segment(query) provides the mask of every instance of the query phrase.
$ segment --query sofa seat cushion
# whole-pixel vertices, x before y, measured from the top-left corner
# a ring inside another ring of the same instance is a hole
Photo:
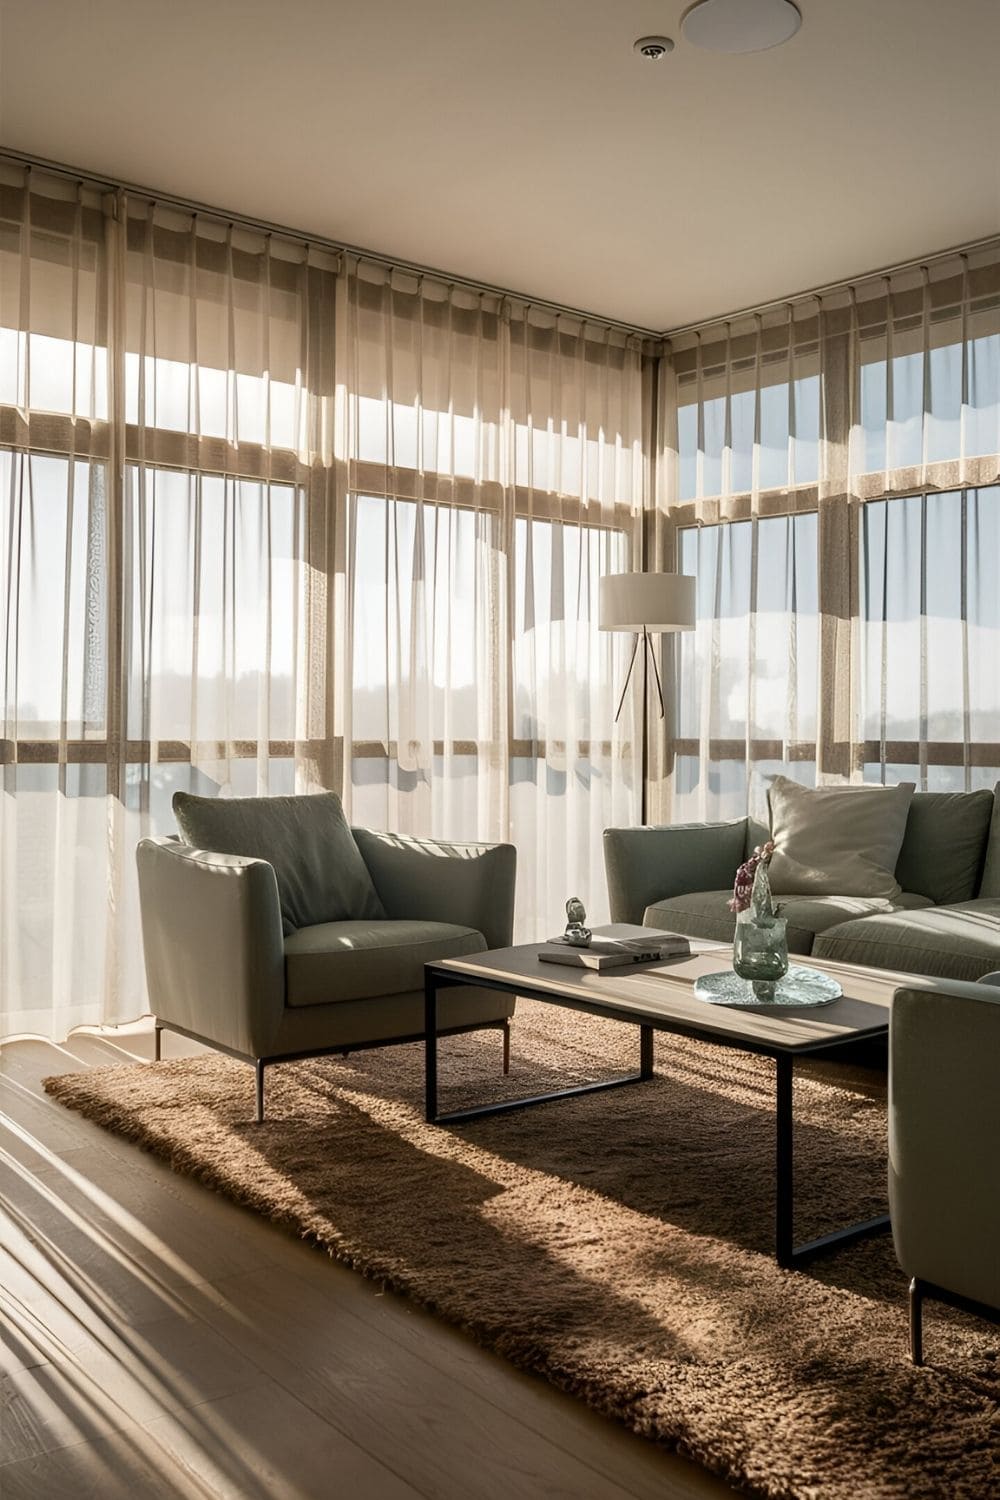
[[[333,921],[301,929],[285,938],[286,1004],[292,1008],[423,991],[425,963],[435,959],[457,957],[485,951],[487,945],[481,933],[468,927],[422,920]]]
[[[814,939],[820,934],[842,923],[913,909],[924,909],[932,904],[927,897],[909,892],[902,892],[894,899],[843,895],[814,897],[774,897],[776,911],[787,920],[789,930],[801,936],[804,944],[791,951],[806,953],[814,951]],[[810,941],[809,947],[804,946],[806,936]]]
[[[895,899],[849,896],[775,898],[776,911],[788,922],[787,935],[790,953],[802,956],[813,953],[815,935],[843,922],[910,909],[930,906],[926,897],[903,892]],[[732,893],[728,890],[676,896],[647,908],[644,918],[644,925],[658,927],[692,937],[730,943],[734,938],[735,918],[726,905]]]
[[[647,907],[643,919],[644,925],[661,929],[693,938],[732,944],[736,919],[727,904],[733,893],[730,889],[677,895]],[[812,933],[802,931],[789,925],[787,934],[790,953],[809,954],[812,944]],[[814,900],[811,905],[820,904]]]
[[[815,957],[924,975],[973,981],[1000,967],[1000,897],[849,921],[818,936],[813,952]]]

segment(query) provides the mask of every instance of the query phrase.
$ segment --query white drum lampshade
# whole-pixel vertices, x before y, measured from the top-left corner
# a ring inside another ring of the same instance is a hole
[[[696,581],[693,576],[681,574],[632,572],[602,576],[599,581],[599,626],[600,630],[657,633],[694,629],[696,622]]]

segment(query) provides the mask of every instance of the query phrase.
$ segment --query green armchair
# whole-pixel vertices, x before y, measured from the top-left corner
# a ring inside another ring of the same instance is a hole
[[[159,1059],[162,1030],[171,1030],[255,1064],[257,1121],[264,1118],[264,1070],[274,1062],[422,1039],[424,1032],[423,965],[430,960],[471,954],[511,943],[516,854],[512,845],[450,843],[358,829],[349,831],[332,793],[309,797],[218,800],[209,815],[241,819],[234,831],[221,822],[226,850],[197,847],[190,838],[145,838],[137,847],[141,919],[147,980]],[[323,876],[323,851],[332,847],[323,821],[339,817],[344,826],[333,828],[339,864],[329,877],[336,884],[345,851],[359,862],[350,879],[371,886],[358,914],[294,924],[289,919],[289,886],[301,875],[300,903]],[[509,1068],[509,1027],[515,1001],[497,992],[463,987],[441,999],[439,1032],[443,1035],[494,1026],[503,1032],[503,1070]],[[246,821],[259,815],[274,829],[276,820],[290,819],[295,836],[276,848],[273,862],[260,856],[261,837]],[[233,837],[247,852],[233,852]]]

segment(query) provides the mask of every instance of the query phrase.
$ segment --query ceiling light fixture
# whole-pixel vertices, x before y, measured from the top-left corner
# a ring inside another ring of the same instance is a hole
[[[779,46],[796,34],[802,24],[802,15],[792,0],[698,0],[682,19],[682,32],[687,42],[710,51],[734,54],[755,52]]]
[[[663,36],[646,36],[636,40],[633,45],[633,50],[649,61],[658,61],[673,51],[675,44],[671,38]]]

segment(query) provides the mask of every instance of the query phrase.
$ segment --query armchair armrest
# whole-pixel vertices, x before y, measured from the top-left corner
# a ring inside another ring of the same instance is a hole
[[[747,818],[728,822],[604,830],[604,852],[612,922],[642,924],[646,907],[675,895],[731,888],[736,871],[745,858]]]
[[[905,1273],[1000,1310],[1000,1198],[997,1161],[1000,1154],[1000,1098],[996,1078],[996,1060],[1000,1047],[1000,990],[989,984],[914,979],[895,992],[890,1019],[889,1156],[889,1192],[893,1234],[898,1260]]]
[[[460,924],[482,932],[489,949],[509,946],[512,936],[517,851],[512,844],[454,843],[354,828],[354,834],[388,918],[412,918]]]
[[[273,867],[265,861],[196,850],[173,839],[143,839],[137,847],[141,921],[148,991],[154,1016],[244,1055],[265,1056],[280,1024],[284,1002],[284,948],[277,883]]]

